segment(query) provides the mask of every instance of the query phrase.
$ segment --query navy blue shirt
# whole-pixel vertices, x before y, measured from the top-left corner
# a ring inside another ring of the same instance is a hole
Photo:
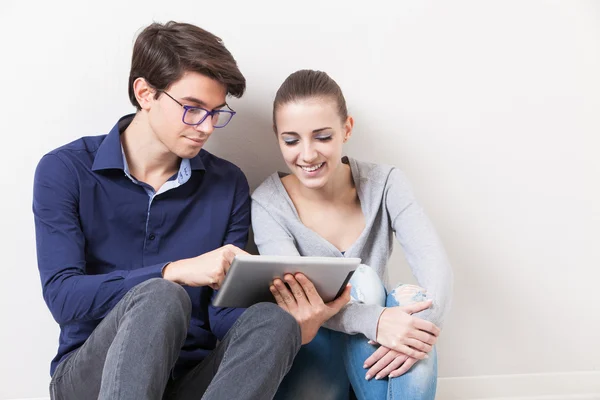
[[[35,173],[33,203],[35,221],[38,263],[44,298],[54,318],[60,326],[59,350],[51,365],[51,375],[64,357],[82,345],[99,323],[132,287],[150,278],[160,278],[162,269],[168,262],[197,256],[228,244],[245,248],[250,221],[250,200],[247,179],[238,167],[203,150],[194,158],[182,161],[178,172],[156,192],[152,187],[135,179],[129,173],[120,140],[120,135],[134,118],[130,115],[120,119],[108,135],[82,138],[46,154],[40,161]],[[217,338],[221,340],[243,310],[213,308],[210,303],[214,292],[208,287],[185,287],[192,301],[192,314],[187,337],[174,371],[177,377],[197,364],[215,347]]]

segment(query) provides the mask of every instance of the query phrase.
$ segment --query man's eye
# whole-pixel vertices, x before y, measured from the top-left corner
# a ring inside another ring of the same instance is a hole
[[[205,111],[199,108],[190,108],[186,111],[189,113],[193,115],[199,115],[203,113]]]

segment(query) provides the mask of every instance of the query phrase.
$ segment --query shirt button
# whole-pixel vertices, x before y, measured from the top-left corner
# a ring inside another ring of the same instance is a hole
[[[155,235],[154,234],[150,234],[148,238],[150,240],[154,240],[155,239]]]

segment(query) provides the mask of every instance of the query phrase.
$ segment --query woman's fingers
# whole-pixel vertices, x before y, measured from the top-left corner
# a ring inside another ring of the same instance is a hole
[[[365,378],[367,381],[374,377],[378,376],[379,373],[393,361],[394,361],[398,353],[394,351],[390,351],[379,359],[367,372]]]
[[[392,349],[411,357],[413,358],[420,359],[419,360],[428,358],[428,357],[427,353],[413,348],[407,345],[403,344],[396,346]]]
[[[285,282],[289,285],[292,294],[297,304],[300,306],[308,305],[309,301],[306,296],[305,292],[303,288],[296,279],[295,277],[287,273],[284,277]]]
[[[294,297],[285,285],[282,280],[278,278],[273,281],[273,284],[278,291],[287,307],[289,311],[290,310],[297,307],[296,301]]]
[[[428,353],[432,350],[432,346],[421,341],[416,339],[411,338],[407,338],[406,340],[405,338],[405,343],[414,349],[427,353]]]
[[[384,346],[381,346],[369,357],[365,360],[365,364],[364,362],[363,368],[369,368],[373,365],[378,361],[390,351],[390,349]]]
[[[274,297],[277,304],[286,311],[290,312],[289,311],[288,307],[280,293],[274,285],[270,285],[270,290]]]
[[[413,326],[418,329],[422,331],[424,331],[433,335],[436,337],[440,335],[440,330],[437,326],[430,322],[422,319],[421,318],[417,318],[415,317],[413,322]]]
[[[308,300],[312,305],[320,305],[324,304],[324,303],[321,297],[318,293],[312,282],[304,275],[300,273],[294,275],[295,280],[300,284],[302,289]]]
[[[390,378],[394,378],[400,376],[409,371],[412,366],[416,363],[418,362],[418,360],[413,358],[408,358],[397,370],[390,372],[389,376]]]
[[[403,306],[399,306],[403,311],[409,314],[413,314],[428,309],[432,304],[432,300],[427,300],[425,301],[417,302],[409,305]]]
[[[424,343],[428,344],[432,346],[436,344],[438,338],[426,332],[418,330],[417,330],[412,333],[412,337]]]
[[[403,354],[397,353],[397,355],[395,359],[387,366],[380,371],[375,377],[377,379],[381,379],[390,376],[391,373],[401,367],[402,365],[409,357]]]

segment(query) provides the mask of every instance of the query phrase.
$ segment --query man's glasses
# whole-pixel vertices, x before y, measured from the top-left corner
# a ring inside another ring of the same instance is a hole
[[[164,91],[160,91],[162,92],[182,107],[184,110],[182,118],[182,122],[187,125],[197,126],[203,123],[209,115],[214,128],[221,128],[225,126],[229,123],[236,112],[232,110],[208,110],[201,107],[196,107],[184,105]]]

